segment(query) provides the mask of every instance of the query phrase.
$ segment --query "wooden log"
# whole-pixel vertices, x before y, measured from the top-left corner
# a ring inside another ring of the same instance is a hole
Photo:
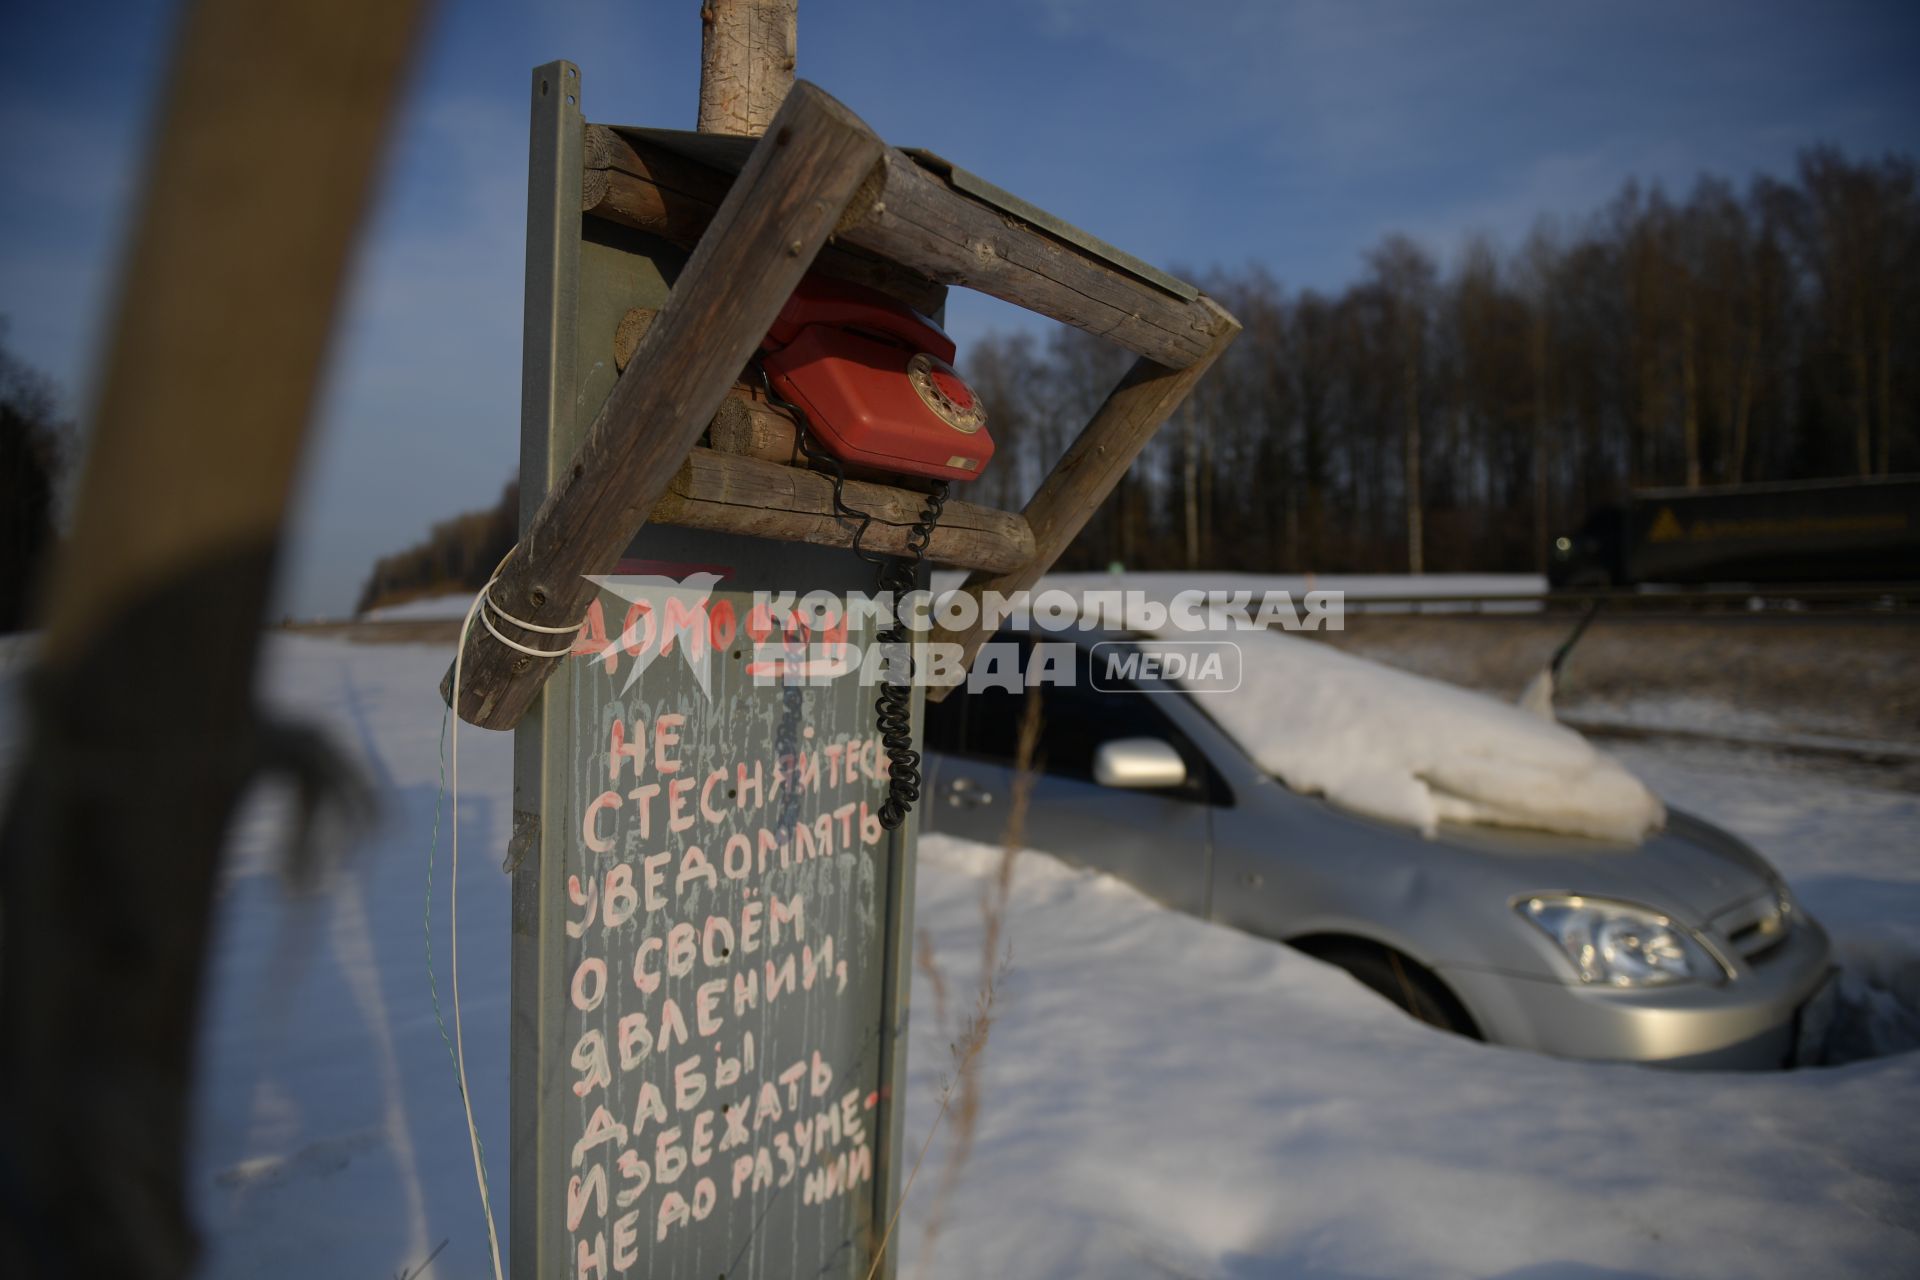
[[[616,329],[613,345],[616,370],[623,373],[646,333],[651,329],[658,312],[638,307],[627,310]]]
[[[875,166],[884,146],[858,118],[819,88],[801,81],[795,87],[731,188],[621,379],[593,422],[570,470],[557,480],[499,573],[491,595],[504,614],[541,626],[566,626],[581,618],[595,590],[584,575],[609,571],[660,497],[806,270]],[[477,726],[505,730],[520,721],[558,659],[518,653],[475,625],[463,649],[462,686],[453,698],[451,671],[443,688],[462,718]],[[533,650],[559,649],[553,634],[520,629],[497,619],[502,631]]]
[[[663,148],[644,146],[644,153],[611,128],[589,124],[584,141],[583,212],[651,234],[683,248],[695,247],[732,183],[730,175],[683,158]],[[821,273],[877,289],[928,315],[938,315],[947,297],[945,287],[901,266],[847,246],[828,245],[813,264]]]
[[[700,7],[703,26],[700,94],[697,129],[701,132],[747,135],[762,134],[794,83],[797,38],[797,0],[708,0]]]
[[[1212,341],[1212,313],[1202,298],[1184,299],[960,191],[901,151],[890,150],[867,193],[836,232],[836,251],[856,249],[908,268],[941,285],[964,285],[1105,337],[1168,368],[1181,368],[1201,358]],[[589,173],[582,199],[586,212],[652,232],[678,244],[698,237],[703,214],[726,188],[728,175],[644,140],[590,125],[586,147]],[[823,254],[822,270],[847,266],[845,258]]]
[[[831,479],[824,473],[696,447],[651,512],[647,522],[850,548],[859,523],[835,513]],[[935,563],[996,573],[1016,572],[1033,557],[1036,542],[1024,516],[952,499],[945,505],[926,554]],[[849,480],[843,490],[847,505],[874,516],[860,542],[864,550],[891,555],[905,554],[908,531],[921,517],[926,494],[894,486]]]
[[[841,228],[840,239],[922,272],[939,283],[972,288],[1107,338],[1134,353],[1170,368],[1182,368],[1204,357],[1212,340],[1212,316],[1203,299],[1182,299],[964,194],[898,150],[886,154],[883,188],[857,223]]]
[[[801,466],[805,464],[798,449],[796,424],[788,414],[768,403],[745,386],[737,386],[727,394],[709,427],[708,436],[710,447],[718,452],[749,457],[786,465]]]
[[[1240,324],[1225,310],[1202,297],[1213,318],[1213,344],[1199,360],[1176,370],[1144,358],[1135,363],[1061,458],[1027,504],[1024,514],[1035,541],[1035,552],[1025,565],[1008,572],[975,571],[961,588],[978,599],[989,590],[1004,595],[1031,589],[1055,562],[1123,476],[1141,450],[1240,331]],[[961,645],[964,667],[989,637],[984,624],[959,632],[936,628],[929,642]],[[928,698],[942,701],[954,686],[937,686],[927,689]]]

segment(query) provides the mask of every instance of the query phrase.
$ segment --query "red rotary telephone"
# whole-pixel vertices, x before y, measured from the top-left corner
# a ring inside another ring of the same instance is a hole
[[[808,275],[778,314],[763,344],[759,364],[772,401],[795,412],[800,452],[832,472],[835,512],[855,526],[850,545],[855,555],[880,567],[876,590],[897,601],[914,588],[953,479],[974,479],[991,458],[995,447],[985,428],[986,414],[953,365],[955,345],[935,323],[880,292],[837,280]],[[889,674],[875,701],[875,724],[890,767],[879,822],[889,832],[899,827],[920,795],[920,755],[913,745],[910,636],[897,616],[874,640],[907,653],[906,670]],[[863,549],[862,540],[875,518],[846,502],[843,463],[931,479],[920,517],[907,534],[905,554],[877,555]]]
[[[819,276],[807,276],[782,309],[763,343],[762,364],[775,393],[801,408],[818,443],[839,460],[879,471],[947,480],[975,478],[991,458],[995,447],[985,428],[986,415],[976,396],[954,368],[955,345],[934,322],[878,291]]]

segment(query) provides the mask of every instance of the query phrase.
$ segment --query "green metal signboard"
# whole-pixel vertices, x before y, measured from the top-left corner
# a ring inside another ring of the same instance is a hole
[[[516,1277],[679,1277],[866,1276],[896,1198],[914,824],[884,832],[876,816],[887,789],[870,688],[798,601],[836,599],[871,586],[872,569],[845,551],[680,529],[646,528],[602,589],[569,658],[516,732],[512,1024],[511,1268]],[[660,307],[682,254],[635,232],[582,219],[580,79],[572,64],[553,63],[534,73],[522,462],[523,512],[531,514],[614,383],[613,335],[628,307]]]

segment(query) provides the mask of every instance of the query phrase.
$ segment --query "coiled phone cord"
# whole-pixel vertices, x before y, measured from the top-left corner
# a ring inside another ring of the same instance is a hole
[[[846,480],[843,464],[813,442],[808,415],[801,407],[778,395],[764,366],[756,366],[769,403],[790,413],[796,422],[796,443],[803,456],[829,473],[836,513],[858,523],[850,547],[862,561],[879,566],[876,590],[894,601],[893,621],[874,637],[890,656],[897,653],[900,661],[890,663],[874,706],[876,728],[889,763],[888,795],[878,811],[878,820],[885,830],[897,830],[920,797],[920,755],[912,746],[911,701],[914,669],[909,633],[898,604],[912,589],[948,496],[949,481],[935,479],[918,520],[908,530],[904,557],[867,552],[861,544],[875,516],[848,504],[843,491]]]

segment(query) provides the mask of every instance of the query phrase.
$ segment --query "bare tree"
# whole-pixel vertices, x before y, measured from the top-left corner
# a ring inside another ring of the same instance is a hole
[[[1190,398],[1180,432],[1164,433],[1145,451],[1062,564],[1066,567],[1209,567],[1248,571],[1541,568],[1552,537],[1636,486],[1920,470],[1920,213],[1911,158],[1859,162],[1821,150],[1787,180],[1758,179],[1742,194],[1726,183],[1702,179],[1679,205],[1632,183],[1592,217],[1539,228],[1512,253],[1472,240],[1443,277],[1425,250],[1391,237],[1370,256],[1367,276],[1339,294],[1289,293],[1260,268],[1206,273],[1202,284],[1246,322],[1243,336]],[[1119,376],[1125,359],[1110,342],[1064,327],[1043,341],[1023,332],[973,341],[960,357],[989,411],[997,456],[968,496],[1016,509]],[[433,545],[389,558],[376,575],[378,592],[401,592],[491,566],[488,524],[479,514],[436,528]]]
[[[42,571],[56,540],[56,510],[69,430],[59,411],[51,383],[0,347],[0,634],[26,627]],[[0,320],[0,340],[5,338],[5,324]]]
[[[1369,254],[1372,284],[1378,291],[1386,311],[1395,369],[1403,451],[1403,483],[1408,572],[1420,575],[1424,570],[1424,512],[1422,470],[1422,432],[1424,373],[1436,268],[1426,251],[1406,237],[1394,235]]]
[[[1561,252],[1549,225],[1537,224],[1521,252],[1519,268],[1526,299],[1528,369],[1531,410],[1531,462],[1534,568],[1546,572],[1551,513],[1550,478],[1554,451],[1552,393],[1555,301],[1559,290],[1558,269]]]

